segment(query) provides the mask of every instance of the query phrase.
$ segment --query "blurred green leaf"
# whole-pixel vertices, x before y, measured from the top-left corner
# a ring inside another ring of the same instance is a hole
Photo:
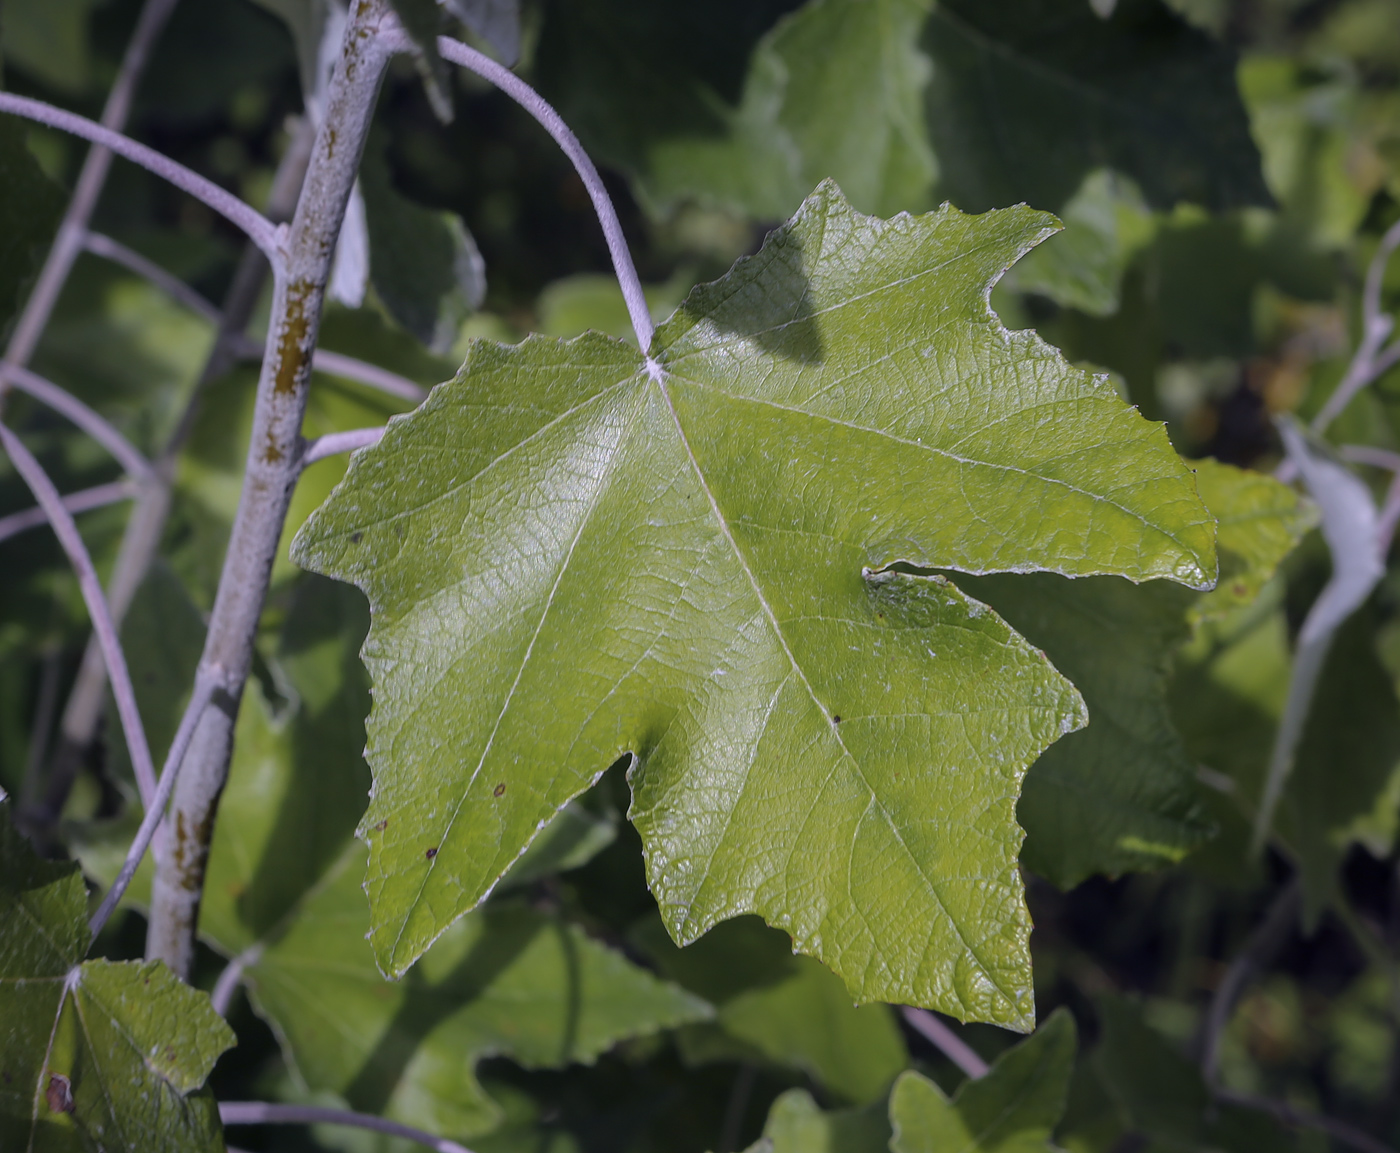
[[[1233,53],[1182,21],[1158,0],[1119,0],[1107,21],[1095,14],[1086,0],[943,0],[932,12],[923,44],[935,64],[925,113],[941,172],[940,193],[970,212],[1024,201],[1053,211],[1065,206],[1091,171],[1107,166],[1136,182],[1150,206],[1167,209],[1184,200],[1214,210],[1271,202],[1236,84]]]
[[[530,1068],[558,1068],[573,1062],[590,1063],[617,1041],[707,1017],[712,1011],[704,1001],[639,969],[572,926],[517,904],[495,904],[453,924],[403,982],[383,980],[365,938],[370,922],[359,880],[365,854],[355,845],[322,887],[309,898],[285,935],[262,954],[246,973],[259,1011],[274,1023],[306,1084],[343,1095],[353,1107],[391,1116],[441,1134],[464,1137],[491,1130],[500,1120],[500,1110],[475,1078],[475,1066],[484,1056],[505,1055]]]
[[[90,13],[99,0],[7,0],[0,26],[0,44],[6,61],[66,94],[82,94],[91,82],[92,63],[88,37]],[[0,177],[0,189],[7,183]],[[8,293],[1,299],[8,301]]]
[[[764,1153],[885,1153],[889,1149],[890,1127],[883,1101],[861,1109],[822,1111],[806,1090],[793,1089],[779,1096],[771,1107],[764,1131],[767,1146],[757,1145],[749,1153],[762,1149]]]
[[[942,1153],[956,1149],[965,1153],[1030,1153],[1050,1149],[1050,1134],[1062,1116],[1074,1064],[1077,1033],[1072,1015],[1063,1008],[1052,1014],[1032,1036],[1001,1055],[981,1079],[964,1081],[950,1100],[934,1082],[912,1070],[901,1075],[890,1096],[889,1113],[893,1134],[888,1147],[894,1153]]]
[[[1022,208],[974,219],[952,210],[887,223],[856,215],[831,184],[822,185],[793,221],[719,283],[698,289],[656,336],[654,370],[630,347],[600,337],[474,346],[461,375],[354,460],[347,478],[297,538],[299,562],[366,588],[375,620],[365,651],[377,689],[369,729],[376,793],[365,819],[375,952],[386,972],[401,974],[452,919],[479,901],[547,819],[624,753],[634,751],[632,816],[646,844],[649,878],[673,937],[684,944],[736,913],[758,911],[842,975],[856,999],[906,1000],[1024,1028],[1030,1019],[1026,931],[1012,810],[1022,765],[1083,718],[1078,695],[1019,636],[943,580],[881,570],[898,561],[970,569],[1042,569],[1212,582],[1214,529],[1178,457],[1102,380],[1070,367],[1034,337],[1006,333],[986,307],[989,285],[1048,230],[1049,218]]]
[[[0,335],[8,335],[11,322],[22,307],[29,284],[39,268],[62,213],[63,195],[42,171],[27,146],[28,126],[16,117],[0,116]],[[5,17],[8,32],[10,10],[7,6]]]

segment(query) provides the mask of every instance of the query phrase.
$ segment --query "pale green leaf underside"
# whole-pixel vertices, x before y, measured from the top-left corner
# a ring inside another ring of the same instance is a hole
[[[364,652],[376,689],[367,735],[376,791],[365,819],[375,955],[387,973],[402,973],[453,920],[480,900],[551,815],[624,753],[634,755],[632,816],[644,839],[650,881],[672,935],[685,944],[725,917],[756,911],[838,972],[858,1000],[906,1001],[1024,1028],[1033,1020],[1014,804],[1026,764],[1085,717],[1075,690],[998,618],[942,580],[880,572],[895,561],[974,572],[1043,570],[1212,583],[1213,525],[1161,430],[1139,419],[1104,380],[1073,368],[1032,334],[1006,332],[987,308],[989,288],[1008,266],[1053,228],[1053,218],[1020,207],[972,219],[953,209],[884,221],[858,215],[828,183],[756,255],[692,297],[658,332],[651,361],[605,337],[474,346],[460,375],[365,453],[296,541],[301,564],[359,585],[370,597],[373,624]]]

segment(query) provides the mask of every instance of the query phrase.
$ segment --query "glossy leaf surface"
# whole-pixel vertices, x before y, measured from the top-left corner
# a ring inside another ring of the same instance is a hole
[[[368,740],[377,791],[361,830],[371,844],[372,943],[384,971],[400,974],[453,919],[482,898],[547,818],[625,752],[634,755],[632,816],[647,846],[649,879],[673,937],[685,944],[727,916],[756,911],[842,975],[857,999],[905,1000],[1026,1028],[1030,1020],[1024,916],[1012,811],[1023,766],[1083,717],[1077,693],[1001,621],[942,580],[888,571],[895,561],[976,571],[1118,572],[1209,586],[1214,576],[1213,525],[1160,431],[1131,413],[1104,380],[1074,369],[1032,335],[1006,333],[985,304],[989,285],[1050,228],[1049,218],[1022,208],[972,219],[953,210],[884,222],[856,214],[828,183],[757,254],[715,285],[698,289],[657,335],[653,362],[606,338],[474,347],[461,375],[354,461],[346,480],[296,541],[300,562],[366,589],[374,622],[364,653],[377,687]]]

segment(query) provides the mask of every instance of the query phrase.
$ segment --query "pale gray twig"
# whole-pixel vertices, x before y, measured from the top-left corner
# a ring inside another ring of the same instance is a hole
[[[105,925],[126,891],[162,820],[197,722],[221,685],[222,678],[201,669],[196,677],[191,699],[172,742],[155,792],[144,813],[142,821],[117,877],[90,922],[90,934],[95,938]]]
[[[153,470],[151,464],[127,439],[119,430],[94,410],[67,391],[26,368],[17,365],[8,367],[9,381],[16,387],[67,418],[110,452],[122,466],[123,470],[134,479],[150,479]]]
[[[933,1013],[917,1007],[905,1006],[901,1008],[902,1017],[912,1028],[929,1041],[969,1078],[976,1080],[986,1075],[990,1066],[947,1025]]]
[[[9,341],[0,368],[0,395],[4,392],[4,374],[10,366],[27,364],[32,356],[73,265],[82,248],[82,240],[111,166],[112,152],[99,144],[89,149],[51,249],[29,295]],[[103,108],[100,124],[110,130],[121,131],[126,124],[135,91],[155,43],[175,6],[176,0],[146,0]]]
[[[307,443],[302,458],[303,467],[330,456],[341,453],[352,451],[377,443],[382,437],[386,428],[382,426],[326,434]]]
[[[340,353],[318,348],[313,352],[313,367],[316,371],[339,376],[365,384],[384,392],[417,404],[427,397],[427,390],[403,376],[367,362]]]
[[[0,422],[0,444],[44,512],[75,571],[108,671],[119,716],[121,720],[134,774],[143,804],[149,809],[156,792],[156,782],[149,748],[141,721],[133,687],[119,638],[94,566],[75,524],[59,493],[37,460],[7,426]]]
[[[612,261],[640,347],[644,355],[649,353],[654,327],[641,285],[613,203],[595,166],[572,131],[548,102],[520,78],[485,55],[454,39],[439,36],[438,45],[442,57],[485,78],[518,103],[546,129],[573,164],[587,191],[603,230]],[[413,43],[401,29],[395,29],[395,46],[400,51],[409,51]]]
[[[139,491],[139,486],[127,478],[81,490],[61,497],[63,505],[71,515],[133,498]],[[48,519],[41,506],[34,506],[0,518],[0,542],[20,533],[46,524]]]
[[[220,311],[214,304],[179,278],[145,256],[103,234],[89,231],[84,238],[85,247],[90,253],[113,262],[146,279],[182,305],[211,323],[219,324]]]
[[[261,956],[264,950],[264,943],[257,942],[234,957],[227,963],[216,982],[210,996],[212,1007],[221,1017],[227,1017],[234,995],[241,983],[243,974],[247,967],[255,963]]]
[[[438,1137],[419,1129],[377,1116],[332,1108],[275,1104],[259,1102],[221,1102],[219,1106],[220,1118],[224,1125],[299,1124],[332,1124],[361,1128],[412,1140],[440,1153],[472,1153],[467,1148],[452,1140]]]
[[[239,228],[254,241],[275,266],[282,261],[277,229],[256,210],[212,182],[155,150],[86,118],[38,100],[0,91],[0,112],[10,113],[78,136],[98,144],[148,170],[196,198]]]

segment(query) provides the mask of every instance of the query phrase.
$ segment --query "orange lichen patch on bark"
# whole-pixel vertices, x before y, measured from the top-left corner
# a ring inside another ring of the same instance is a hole
[[[288,286],[286,294],[286,310],[284,326],[277,350],[278,360],[274,388],[277,394],[289,395],[295,392],[308,356],[305,346],[309,328],[306,312],[306,303],[313,287],[307,280],[297,280]]]

